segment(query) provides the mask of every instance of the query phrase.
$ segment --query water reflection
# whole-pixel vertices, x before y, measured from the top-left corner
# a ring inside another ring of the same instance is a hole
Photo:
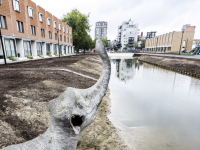
[[[115,59],[111,60],[112,63],[116,65],[116,77],[121,81],[126,83],[127,82],[132,79],[133,79],[134,74],[133,73],[135,69],[136,69],[140,70],[139,69],[142,64],[142,62],[140,62],[136,59]]]
[[[180,150],[187,149],[194,150],[199,149],[200,145],[199,141],[200,135],[200,91],[200,80],[187,76],[144,63],[139,62],[135,59],[118,59],[111,62],[112,70],[110,84],[109,84],[111,95],[110,95],[112,103],[110,119],[114,122],[115,125],[118,125],[123,132],[123,135],[128,143],[135,149],[140,150],[152,149],[153,150],[167,149]]]

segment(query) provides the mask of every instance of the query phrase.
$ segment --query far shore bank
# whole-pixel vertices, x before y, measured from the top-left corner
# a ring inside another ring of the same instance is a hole
[[[157,66],[162,67],[162,68],[170,70],[194,77],[200,79],[200,65],[199,60],[195,59],[183,58],[171,57],[159,56],[143,55],[139,57],[138,60],[151,64]]]

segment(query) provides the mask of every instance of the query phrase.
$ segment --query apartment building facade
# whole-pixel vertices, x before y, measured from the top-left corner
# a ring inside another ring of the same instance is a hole
[[[108,23],[104,21],[98,21],[100,22],[96,22],[95,33],[95,40],[96,38],[101,40],[103,39],[106,39],[107,41],[107,31]]]
[[[27,59],[27,56],[33,56],[33,58],[38,58],[40,55],[44,57],[49,57],[49,53],[51,56],[55,56],[59,54],[67,54],[74,53],[74,50],[72,34],[72,28],[47,11],[41,7],[36,5],[33,1],[29,0],[0,0],[0,26],[2,34],[3,43],[4,44],[0,43],[0,55],[3,55],[3,51],[2,44],[4,47],[6,58],[11,56],[16,58],[19,60],[23,59]],[[59,46],[58,43],[58,37],[59,39]]]
[[[145,45],[145,49],[148,51],[162,51],[169,52],[167,51],[178,52],[180,49],[182,43],[182,50],[192,50],[193,41],[194,37],[195,31],[189,31],[183,32],[179,31],[175,31],[173,32],[167,33],[163,35],[158,36],[153,38],[147,39]]]
[[[139,25],[136,23],[135,25],[133,21],[131,21],[131,18],[128,22],[126,21],[123,22],[122,25],[121,24],[118,28],[118,33],[117,40],[120,44],[121,42],[121,50],[125,48],[128,43],[129,45],[129,41],[134,42],[136,41],[137,43],[138,37],[138,30],[139,32],[138,27]]]

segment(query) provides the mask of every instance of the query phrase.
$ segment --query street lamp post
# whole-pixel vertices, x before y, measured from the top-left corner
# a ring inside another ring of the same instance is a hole
[[[180,56],[180,52],[182,48],[182,44],[183,36],[184,31],[182,31],[182,37],[180,47],[179,54]]]
[[[7,64],[5,54],[3,42],[1,31],[1,27],[0,29],[0,38],[2,46],[3,54],[5,64]]]
[[[60,56],[60,52],[59,39],[59,29],[57,29],[57,34],[58,42],[58,46],[59,58]]]

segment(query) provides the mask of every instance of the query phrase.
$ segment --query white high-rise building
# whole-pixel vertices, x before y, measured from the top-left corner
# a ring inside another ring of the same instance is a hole
[[[124,49],[129,42],[130,41],[137,41],[138,39],[138,26],[140,26],[136,23],[135,25],[133,21],[131,21],[131,18],[128,22],[124,21],[121,26],[118,27],[118,37],[117,35],[118,42],[120,42],[122,47],[120,48],[123,49]]]

